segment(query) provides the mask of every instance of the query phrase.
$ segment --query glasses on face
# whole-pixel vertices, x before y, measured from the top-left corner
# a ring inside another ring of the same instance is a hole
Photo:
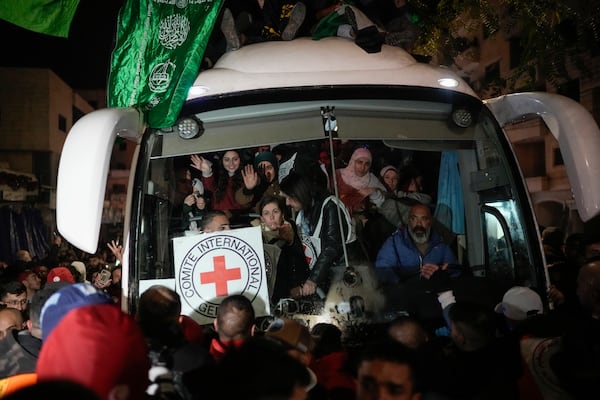
[[[27,299],[23,299],[19,300],[10,300],[2,303],[8,306],[15,307],[20,306],[18,305],[22,306],[26,304],[27,304]]]

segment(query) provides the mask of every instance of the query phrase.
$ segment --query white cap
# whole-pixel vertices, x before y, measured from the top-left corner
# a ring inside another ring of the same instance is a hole
[[[495,310],[498,313],[502,313],[506,317],[513,320],[524,320],[531,316],[543,313],[543,304],[539,295],[531,289],[526,287],[516,286],[510,289],[504,294],[502,302],[496,305]]]

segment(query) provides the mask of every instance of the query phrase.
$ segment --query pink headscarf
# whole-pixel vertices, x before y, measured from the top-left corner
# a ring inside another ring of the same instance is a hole
[[[372,174],[369,172],[361,177],[355,174],[354,169],[354,164],[357,159],[364,158],[368,159],[369,162],[372,162],[372,156],[369,150],[361,147],[356,149],[353,153],[347,167],[341,169],[341,175],[345,183],[352,187],[356,189],[363,189],[374,185],[371,179]]]

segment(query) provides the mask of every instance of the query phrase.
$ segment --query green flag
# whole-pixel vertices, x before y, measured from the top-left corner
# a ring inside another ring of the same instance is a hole
[[[26,29],[40,33],[54,36],[67,37],[69,32],[70,26],[80,0],[0,0],[0,18]]]
[[[108,102],[110,107],[137,107],[144,111],[147,122],[151,127],[158,128],[170,126],[174,123],[185,101],[188,91],[197,75],[207,43],[220,8],[221,0],[127,0],[120,12],[119,16],[116,43],[112,56],[108,88]]]

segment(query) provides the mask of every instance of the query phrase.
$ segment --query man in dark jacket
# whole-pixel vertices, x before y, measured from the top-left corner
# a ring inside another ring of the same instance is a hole
[[[418,204],[411,208],[408,218],[407,226],[401,228],[385,241],[377,256],[376,263],[376,270],[380,281],[388,283],[399,283],[415,277],[427,277],[429,270],[435,271],[440,267],[447,269],[452,277],[456,277],[461,273],[456,267],[457,261],[453,252],[449,246],[442,241],[438,233],[431,228],[433,220],[429,206]]]
[[[0,379],[18,374],[34,372],[38,356],[41,349],[42,341],[42,334],[40,326],[40,317],[42,308],[47,299],[60,288],[69,284],[62,282],[50,283],[42,289],[35,293],[32,299],[29,311],[29,320],[26,322],[27,326],[27,330],[19,330],[15,329],[11,330],[5,338],[0,341],[0,352],[3,356],[0,359]]]

